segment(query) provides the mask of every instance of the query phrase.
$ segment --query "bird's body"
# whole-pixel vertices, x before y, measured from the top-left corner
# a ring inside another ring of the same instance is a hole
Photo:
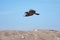
[[[24,12],[27,14],[24,16],[30,16],[35,15],[33,14],[39,15],[38,12],[37,14],[35,10],[29,10],[29,12]]]

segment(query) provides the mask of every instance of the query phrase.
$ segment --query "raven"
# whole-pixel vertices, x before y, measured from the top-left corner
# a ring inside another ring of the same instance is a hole
[[[24,12],[27,14],[24,16],[30,16],[35,15],[33,14],[39,15],[38,12],[37,14],[35,10],[29,10],[28,12]]]

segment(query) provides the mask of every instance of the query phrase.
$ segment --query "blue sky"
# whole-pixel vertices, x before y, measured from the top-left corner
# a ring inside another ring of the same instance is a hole
[[[56,30],[60,30],[60,0],[0,0],[0,30],[27,30],[40,29],[49,29]],[[28,17],[24,17],[26,11],[29,11],[29,9],[33,9],[37,11],[37,13],[41,14],[39,16],[35,15]]]

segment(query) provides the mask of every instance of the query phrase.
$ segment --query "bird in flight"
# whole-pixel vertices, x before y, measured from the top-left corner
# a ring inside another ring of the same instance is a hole
[[[29,12],[24,12],[27,14],[24,16],[28,17],[26,16],[31,16],[35,14],[35,15],[39,15],[40,14],[36,13],[36,11],[31,9],[32,10],[27,11]]]

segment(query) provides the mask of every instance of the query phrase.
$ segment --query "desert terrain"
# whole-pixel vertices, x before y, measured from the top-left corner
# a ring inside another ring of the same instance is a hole
[[[26,31],[14,30],[0,30],[0,40],[60,40],[60,32],[59,31],[51,30],[42,30],[34,29],[36,30]]]

